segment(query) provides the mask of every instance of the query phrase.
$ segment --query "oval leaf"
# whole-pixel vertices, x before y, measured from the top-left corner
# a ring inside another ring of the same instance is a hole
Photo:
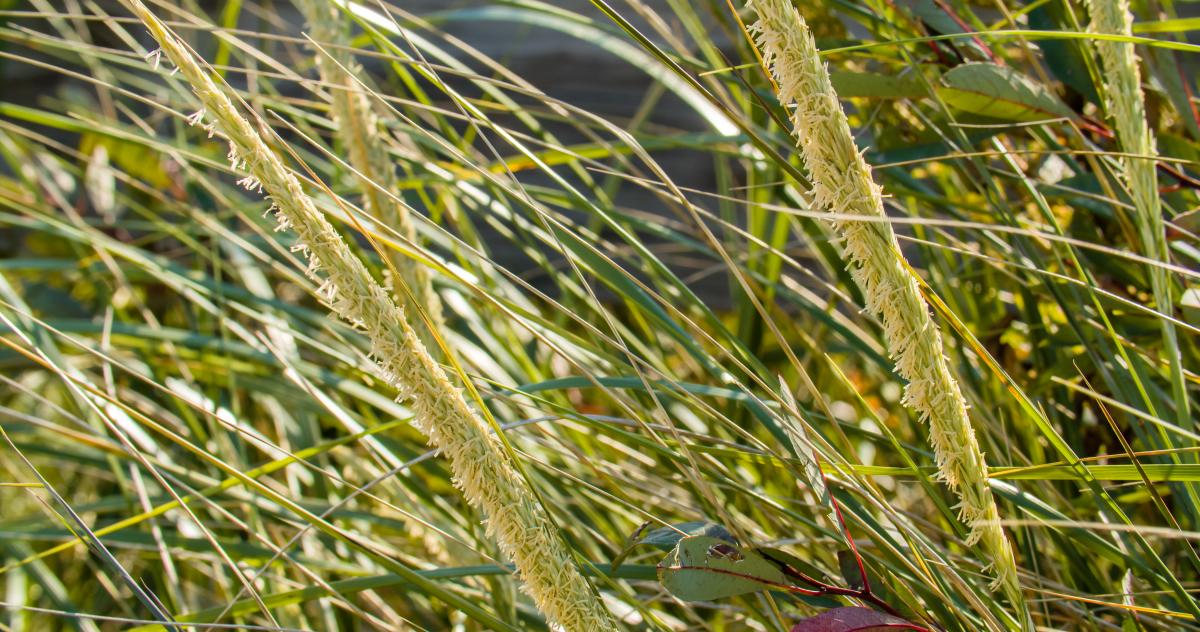
[[[689,536],[707,536],[717,538],[732,544],[737,543],[733,536],[721,525],[706,521],[692,521],[672,525],[653,530],[640,540],[638,544],[648,544],[666,551],[672,550],[682,538]]]
[[[685,601],[704,601],[718,599],[790,585],[779,568],[753,551],[743,551],[723,539],[707,536],[692,536],[681,539],[674,550],[658,566],[659,580],[671,594]]]
[[[827,573],[814,565],[796,556],[777,548],[765,547],[755,548],[755,552],[759,554],[779,567],[788,566],[793,570],[800,572],[820,581],[829,582],[831,579]]]
[[[942,86],[938,88],[938,95],[951,107],[972,114],[1013,122],[1030,122],[1074,116],[1073,112],[1045,87],[1010,67],[983,62],[965,64],[955,67],[942,76]]]
[[[820,615],[803,620],[792,627],[790,632],[894,632],[898,630],[915,630],[927,632],[926,628],[897,617],[866,608],[856,607],[840,607],[825,612]]]

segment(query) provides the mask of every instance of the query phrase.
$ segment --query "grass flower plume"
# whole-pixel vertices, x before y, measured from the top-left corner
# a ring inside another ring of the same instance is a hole
[[[335,136],[346,152],[348,160],[362,186],[365,209],[386,226],[394,230],[409,244],[415,244],[417,236],[409,208],[396,197],[397,192],[395,171],[385,146],[380,140],[383,130],[367,93],[353,74],[358,67],[348,50],[347,22],[342,9],[335,3],[324,0],[298,0],[297,4],[302,10],[309,25],[311,37],[325,49],[316,53],[316,63],[321,79],[330,92],[330,114],[336,128]],[[404,254],[389,249],[389,262],[407,289],[399,288],[394,293],[405,307],[419,309],[428,316],[431,329],[440,331],[443,325],[441,304],[432,284],[428,269]],[[429,345],[434,336],[423,336],[422,340]],[[410,305],[406,298],[410,295],[414,299]]]
[[[793,130],[811,178],[816,206],[829,212],[862,216],[870,221],[837,220],[833,222],[844,243],[844,254],[853,278],[864,294],[869,311],[881,320],[887,345],[899,375],[908,381],[904,400],[928,425],[941,479],[960,496],[959,516],[970,527],[969,544],[980,543],[991,558],[996,581],[1018,603],[1020,592],[1012,549],[998,521],[998,511],[988,484],[988,469],[968,416],[966,403],[944,355],[941,336],[920,293],[918,283],[905,262],[890,224],[885,221],[880,187],[873,182],[870,169],[855,144],[847,120],[808,26],[789,0],[753,0],[748,4],[759,16],[751,31],[777,84],[779,101],[792,111]]]
[[[613,622],[574,563],[562,539],[506,451],[424,347],[402,310],[349,249],[339,234],[314,205],[300,183],[183,44],[138,0],[128,2],[159,44],[163,55],[178,68],[203,104],[210,131],[221,134],[230,141],[230,157],[236,167],[250,174],[243,183],[252,188],[265,190],[277,209],[280,229],[293,230],[309,263],[308,274],[320,283],[319,295],[333,311],[367,335],[380,373],[412,404],[417,425],[448,458],[456,483],[470,503],[487,515],[487,529],[516,567],[530,596],[549,620],[569,631],[593,632],[614,628]]]
[[[1168,262],[1168,251],[1154,157],[1158,155],[1154,134],[1148,125],[1137,57],[1133,43],[1107,40],[1096,40],[1094,44],[1098,50],[1103,69],[1102,87],[1107,108],[1122,155],[1120,159],[1121,173],[1133,201],[1143,250],[1148,257],[1163,262]],[[1169,319],[1159,318],[1164,348],[1171,371],[1173,394],[1177,406],[1176,417],[1186,427],[1193,425],[1189,412],[1189,402],[1175,326]],[[1099,34],[1132,36],[1133,17],[1127,0],[1088,0],[1091,31]],[[1158,310],[1170,314],[1174,305],[1168,272],[1162,266],[1152,266],[1149,271],[1153,296]]]
[[[1022,15],[1045,36],[1027,43],[981,2],[937,2],[938,19],[978,33],[922,45],[832,49],[842,41],[923,42],[929,27],[904,3],[833,0],[470,3],[291,0],[65,2],[30,0],[0,14],[0,70],[9,81],[0,100],[0,575],[0,630],[101,629],[130,620],[139,632],[198,627],[285,630],[788,631],[845,623],[955,632],[1120,629],[1200,631],[1200,552],[1185,535],[1200,530],[1194,410],[1200,405],[1200,250],[1197,86],[1185,47],[1167,50],[1132,36],[1155,11],[1132,0],[1057,1]],[[97,540],[113,554],[94,564]]]

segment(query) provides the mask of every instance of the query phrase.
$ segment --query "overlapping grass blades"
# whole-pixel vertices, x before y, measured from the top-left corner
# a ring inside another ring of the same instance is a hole
[[[864,295],[868,310],[879,318],[897,371],[907,382],[903,403],[913,408],[930,427],[929,434],[939,466],[938,477],[959,495],[959,515],[970,528],[968,544],[980,543],[991,559],[997,586],[1002,587],[1016,609],[1025,609],[1012,549],[1000,525],[998,510],[988,482],[988,468],[967,413],[967,405],[944,354],[941,333],[931,317],[912,272],[886,219],[880,187],[872,180],[870,168],[855,144],[850,128],[808,25],[789,0],[754,0],[747,5],[757,14],[757,20],[750,28],[763,52],[763,60],[778,85],[780,103],[792,111],[793,128],[813,184],[814,205],[839,216],[862,216],[868,221],[834,220],[852,276]]]
[[[488,531],[515,564],[529,593],[550,621],[572,631],[605,630],[614,624],[582,576],[540,504],[504,448],[427,351],[403,312],[351,251],[330,223],[322,216],[300,184],[223,91],[171,31],[138,0],[131,0],[130,5],[161,47],[161,52],[190,84],[204,108],[189,121],[228,138],[233,169],[248,174],[241,184],[251,191],[266,191],[279,218],[279,229],[295,231],[299,239],[294,247],[309,261],[308,275],[321,284],[317,294],[331,309],[371,339],[370,356],[376,361],[380,374],[414,406],[415,423],[449,459],[455,482],[471,503],[486,512]]]
[[[957,513],[918,415],[903,404],[884,328],[842,261],[830,219],[864,225],[864,217],[812,207],[790,120],[742,27],[756,16],[723,0],[605,3],[480,2],[407,13],[413,3],[314,3],[348,30],[323,37],[280,3],[240,0],[216,6],[157,2],[152,10],[196,50],[287,165],[374,280],[411,261],[436,277],[444,319],[436,339],[452,383],[471,386],[470,408],[492,414],[563,539],[622,626],[651,630],[779,629],[855,599],[759,593],[707,603],[679,603],[653,575],[661,550],[626,545],[632,533],[695,520],[717,521],[746,547],[769,546],[800,559],[811,576],[847,587],[859,576],[847,532],[879,597],[909,620],[951,631],[1006,630],[1020,622]],[[198,106],[182,76],[147,70],[145,27],[116,4],[33,1],[0,8],[0,318],[0,422],[13,444],[0,446],[0,624],[16,629],[162,628],[126,578],[177,621],[278,629],[546,629],[548,625],[435,454],[374,368],[369,337],[328,314],[290,232],[275,232],[268,201],[236,184],[223,141],[185,123]],[[967,402],[1034,625],[1055,629],[1196,630],[1196,432],[1175,415],[1196,396],[1197,330],[1187,294],[1200,280],[1194,215],[1199,157],[1182,69],[1198,47],[1181,40],[1196,20],[1140,15],[1131,32],[1093,33],[1080,3],[854,2],[793,2],[811,21],[856,142],[884,191],[889,225],[944,333],[947,364]],[[1122,162],[1131,159],[1105,115],[1099,42],[1132,44],[1140,54],[1147,129],[1157,138],[1158,201],[1168,240],[1161,257],[1145,248]],[[1047,121],[976,119],[942,80],[994,61],[1067,108]],[[331,106],[347,86],[369,105],[390,170],[357,168]],[[377,211],[397,199],[413,209],[413,236]],[[1167,277],[1177,304],[1154,297],[1153,274]],[[1185,389],[1173,385],[1169,352],[1177,350]],[[121,569],[87,551],[98,539]],[[21,77],[37,73],[38,94],[23,94]],[[1176,349],[1163,342],[1164,323],[1176,327]],[[399,282],[383,296],[409,300]],[[81,517],[82,531],[50,491]]]

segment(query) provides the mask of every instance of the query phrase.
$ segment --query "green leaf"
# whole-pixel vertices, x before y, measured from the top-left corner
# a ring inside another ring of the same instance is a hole
[[[1152,67],[1154,76],[1163,84],[1162,93],[1174,107],[1178,118],[1193,138],[1200,137],[1200,124],[1193,109],[1190,97],[1193,91],[1194,82],[1190,79],[1180,55],[1174,51],[1155,49],[1149,49],[1147,61]]]
[[[1074,91],[1087,101],[1099,105],[1101,100],[1094,84],[1089,66],[1091,62],[1080,40],[1036,40],[1035,45],[1040,49],[1047,68],[1054,77],[1069,89]],[[1056,2],[1051,2],[1038,7],[1030,12],[1028,17],[1031,28],[1047,31],[1065,29],[1068,24],[1066,9]]]
[[[966,31],[944,10],[931,0],[918,0],[910,4],[909,8],[913,15],[926,24],[933,32],[941,34],[962,33]]]
[[[811,578],[827,583],[831,581],[830,575],[823,570],[801,558],[777,548],[765,547],[760,547],[753,550],[758,554],[777,565],[788,565],[794,570],[803,573]]]
[[[705,521],[692,521],[677,524],[653,530],[640,540],[639,543],[651,545],[666,551],[670,551],[684,538],[690,536],[705,536],[722,540],[730,544],[736,544],[736,539],[721,525]]]
[[[681,539],[676,547],[658,566],[659,580],[672,595],[684,601],[704,601],[724,598],[791,585],[779,568],[755,552],[741,550],[722,539],[708,536],[692,536]]]
[[[1017,122],[1032,122],[1065,117],[1074,117],[1074,113],[1045,87],[1012,68],[991,63],[979,62],[957,66],[942,76],[942,86],[938,88],[938,95],[951,107],[964,112],[1001,120]]]
[[[967,30],[942,6],[932,0],[917,0],[909,6],[911,13],[922,22],[935,34],[968,34]],[[946,41],[940,44],[952,47],[961,53],[969,52],[971,56],[978,59],[987,58],[988,54],[987,50],[981,46],[979,42],[972,39],[962,39]]]
[[[848,549],[839,549],[837,554],[840,570],[847,585],[851,588],[857,590],[861,590],[867,585],[858,565],[858,559],[852,551]]]

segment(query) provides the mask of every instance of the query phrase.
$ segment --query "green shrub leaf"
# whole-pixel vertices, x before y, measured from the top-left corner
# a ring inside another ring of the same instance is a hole
[[[851,588],[857,590],[862,590],[866,585],[865,579],[858,565],[858,559],[852,551],[848,549],[839,549],[837,556],[840,570],[847,585]]]
[[[665,551],[669,551],[676,547],[680,540],[689,536],[705,536],[722,540],[730,544],[736,545],[736,539],[721,525],[706,521],[690,521],[656,529],[650,532],[640,540],[638,544],[648,544]]]
[[[916,75],[887,75],[868,72],[832,71],[829,77],[840,98],[880,98],[884,99],[905,98],[920,98],[928,95],[925,87]]]
[[[685,601],[701,601],[725,598],[790,585],[778,567],[753,551],[744,551],[719,538],[708,536],[689,536],[681,539],[675,548],[658,566],[659,580],[671,594]]]
[[[979,62],[957,66],[942,76],[938,94],[951,107],[964,112],[1001,120],[1017,122],[1030,122],[1074,116],[1073,112],[1045,87],[1012,68],[991,63]]]

